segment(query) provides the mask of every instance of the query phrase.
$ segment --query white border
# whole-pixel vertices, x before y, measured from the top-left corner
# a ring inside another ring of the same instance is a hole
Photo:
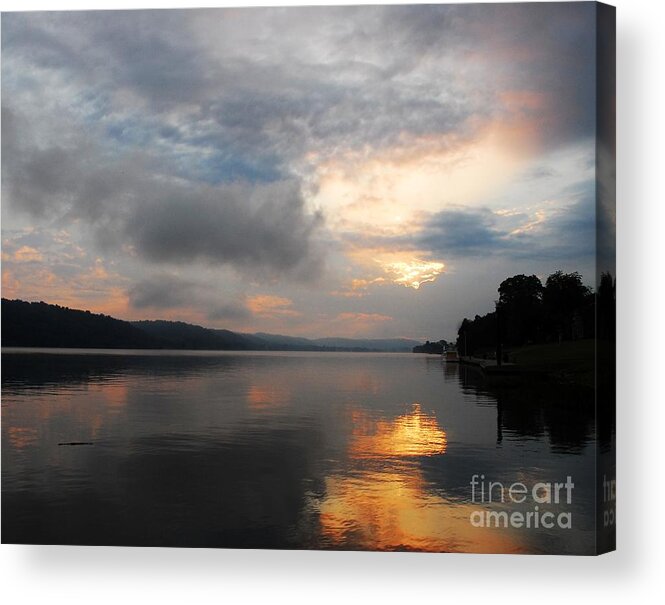
[[[237,603],[256,602],[323,603],[484,602],[595,603],[655,601],[662,592],[662,555],[665,519],[664,461],[665,399],[661,382],[665,341],[662,304],[665,299],[662,250],[665,197],[663,190],[665,167],[663,154],[665,90],[662,74],[665,62],[664,3],[646,0],[616,0],[618,11],[618,213],[619,401],[618,514],[619,552],[598,558],[307,552],[17,546],[0,547],[0,588],[6,603],[109,603],[128,602],[188,603],[209,600]],[[239,6],[301,4],[296,2],[139,1],[105,0],[99,1],[0,1],[1,10],[185,7],[231,5]]]

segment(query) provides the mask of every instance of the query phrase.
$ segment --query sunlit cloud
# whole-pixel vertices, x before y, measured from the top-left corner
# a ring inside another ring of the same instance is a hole
[[[350,298],[360,298],[367,295],[371,286],[389,283],[387,279],[383,277],[370,278],[372,279],[358,278],[351,279],[349,283],[341,289],[331,292],[332,295]]]
[[[255,295],[247,298],[247,306],[254,315],[265,318],[288,317],[296,317],[300,315],[298,311],[292,308],[294,302],[288,298],[272,295]]]
[[[31,301],[44,301],[72,308],[89,310],[95,312],[124,317],[129,306],[124,284],[126,280],[116,275],[109,275],[103,267],[94,266],[71,276],[61,276],[52,271],[46,266],[34,263],[29,270],[23,270],[18,264],[10,268],[3,266],[2,276],[3,298],[19,298]]]
[[[72,243],[62,231],[52,234],[34,229],[18,231],[11,236],[5,236],[3,243],[2,286],[3,297],[48,302],[97,312],[123,316],[127,308],[127,297],[124,289],[128,280],[114,269],[110,268],[103,258],[82,254],[80,248]]]
[[[386,235],[405,235],[417,232],[425,214],[437,211],[449,205],[475,203],[509,183],[528,161],[527,149],[519,145],[515,134],[506,137],[506,124],[491,123],[473,139],[465,140],[425,137],[409,140],[409,147],[398,147],[381,150],[367,157],[340,156],[317,168],[319,176],[315,202],[327,209],[328,221],[332,228],[345,232],[368,233]]]
[[[43,260],[43,256],[41,252],[33,247],[27,246],[23,246],[14,253],[13,260],[20,263],[27,262],[40,262]]]
[[[424,261],[415,258],[408,261],[400,261],[392,262],[382,265],[384,270],[391,278],[394,283],[418,290],[422,284],[435,281],[438,276],[443,272],[445,267],[444,263]]]
[[[336,319],[344,321],[372,323],[378,322],[391,321],[393,318],[389,316],[377,313],[367,313],[345,312],[339,314]]]
[[[362,271],[368,276],[351,279],[343,289],[333,292],[337,295],[348,297],[362,297],[367,295],[373,287],[396,285],[417,290],[424,284],[434,282],[445,270],[445,264],[439,261],[427,260],[414,255],[410,252],[392,252],[370,249],[364,250],[355,250],[352,256],[358,266],[358,270]],[[379,275],[373,277],[378,271]]]
[[[544,224],[548,216],[546,210],[537,210],[534,214],[532,219],[510,231],[510,235],[512,236],[531,232],[535,230],[540,226]]]
[[[291,324],[294,334],[303,335],[313,335],[319,337],[346,337],[350,338],[357,337],[386,337],[394,332],[390,329],[394,322],[394,317],[385,313],[354,311],[344,311],[336,314],[318,313],[312,318],[303,317],[298,319],[297,323]]]

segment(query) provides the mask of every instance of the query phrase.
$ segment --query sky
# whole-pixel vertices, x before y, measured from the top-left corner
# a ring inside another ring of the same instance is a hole
[[[172,319],[232,330],[310,336],[441,338],[453,339],[462,319],[492,310],[500,281],[519,272],[543,278],[556,270],[577,271],[593,286],[595,235],[595,3],[575,3],[213,9],[148,11],[7,13],[2,15],[2,297],[46,302],[108,314],[125,319]]]

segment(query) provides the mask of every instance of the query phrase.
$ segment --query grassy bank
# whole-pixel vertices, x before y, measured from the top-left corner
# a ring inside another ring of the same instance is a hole
[[[595,339],[584,339],[575,341],[530,345],[505,350],[511,361],[529,370],[546,372],[560,382],[577,384],[594,387],[594,369]]]

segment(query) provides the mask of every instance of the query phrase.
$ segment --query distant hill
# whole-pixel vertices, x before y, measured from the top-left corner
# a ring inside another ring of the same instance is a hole
[[[254,334],[246,334],[245,336],[255,341],[259,348],[264,348],[271,349],[276,347],[282,350],[325,350],[325,348],[316,344],[315,342],[309,339],[301,337],[296,337],[259,332]]]
[[[47,304],[43,302],[30,302],[2,299],[1,305],[2,317],[2,346],[45,347],[88,348],[159,348],[162,344],[149,334],[127,322],[104,315]]]
[[[2,346],[82,348],[115,348],[205,350],[283,350],[306,351],[359,351],[406,352],[419,342],[406,339],[364,339],[330,338],[312,339],[264,333],[243,334],[221,329],[211,329],[179,321],[147,320],[128,322],[104,315],[38,302],[2,299]]]
[[[394,352],[410,352],[414,346],[421,344],[417,341],[408,339],[362,339],[334,338],[321,338],[312,340],[318,345],[343,350],[364,350]]]
[[[279,347],[280,350],[302,350],[325,351],[351,351],[368,352],[372,351],[391,352],[410,352],[414,346],[418,345],[419,341],[404,339],[362,339],[340,338],[333,337],[312,339],[265,333],[243,335],[256,340],[258,343],[263,342],[266,348]]]
[[[161,342],[165,348],[200,350],[248,350],[254,348],[252,341],[239,334],[226,330],[214,330],[195,325],[182,322],[158,320],[131,321],[131,324]]]

